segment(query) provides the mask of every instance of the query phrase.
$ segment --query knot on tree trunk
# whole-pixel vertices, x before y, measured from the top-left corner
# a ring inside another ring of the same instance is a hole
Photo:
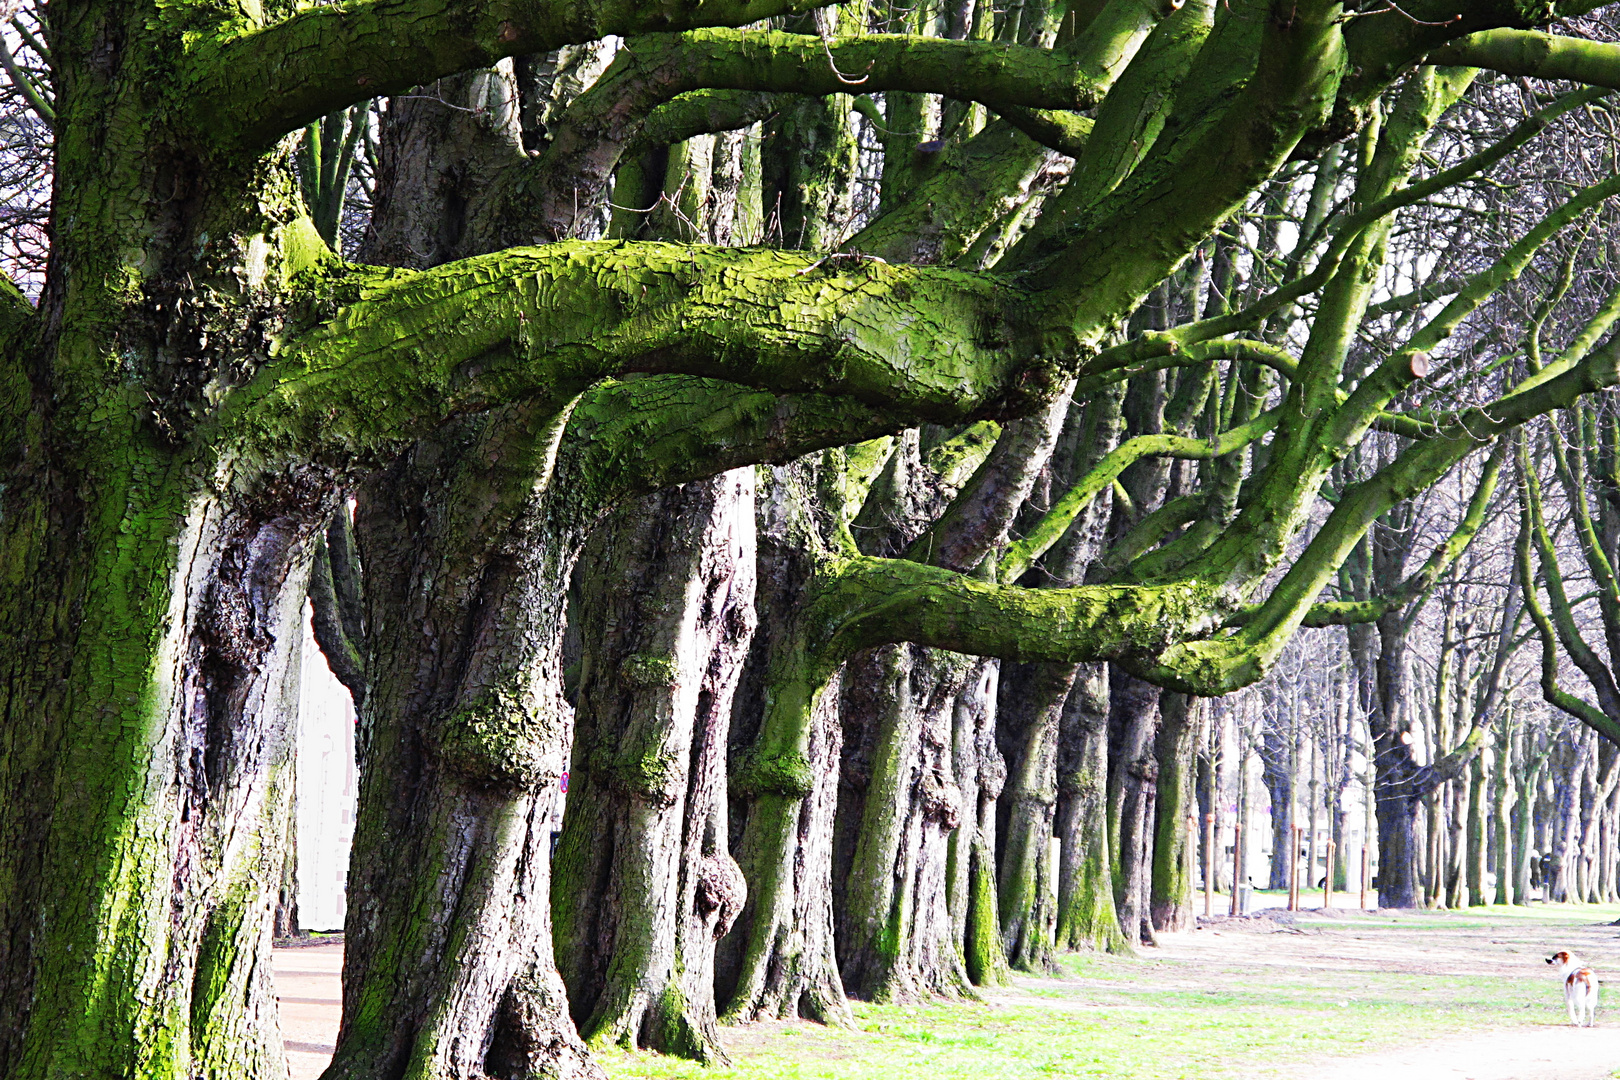
[[[749,754],[736,771],[732,784],[733,790],[740,794],[775,794],[796,798],[808,797],[814,789],[814,771],[808,759],[802,754],[790,752],[776,755]]]
[[[713,937],[717,941],[727,934],[743,907],[747,897],[747,884],[739,864],[726,853],[704,855],[699,861],[695,903],[698,914],[705,919],[714,914]]]
[[[524,700],[524,695],[502,688],[488,693],[483,698],[450,714],[440,729],[439,757],[446,769],[474,783],[515,791],[534,790],[560,772],[560,764],[544,748],[560,744],[560,738],[551,738],[547,715]]]
[[[981,756],[978,772],[978,780],[981,797],[991,800],[997,799],[1003,791],[1008,773],[1005,759],[999,751],[993,749]]]
[[[925,820],[938,823],[944,830],[953,830],[960,824],[962,799],[959,786],[935,769],[927,769],[922,773],[917,786],[917,795],[920,812]]]

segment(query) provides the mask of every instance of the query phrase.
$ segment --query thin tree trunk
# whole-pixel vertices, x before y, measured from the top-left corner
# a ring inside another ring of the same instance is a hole
[[[1496,771],[1493,784],[1493,864],[1497,880],[1495,904],[1522,904],[1518,871],[1518,819],[1524,815],[1514,813],[1518,794],[1513,778],[1515,770],[1522,764],[1522,756],[1517,753],[1518,736],[1508,726],[1511,722],[1511,717],[1504,722],[1503,734],[1496,759]]]
[[[1488,839],[1487,778],[1482,755],[1475,758],[1470,767],[1469,813],[1467,835],[1467,885],[1470,906],[1487,906],[1493,898],[1488,894],[1486,884],[1488,872]]]
[[[1582,733],[1565,778],[1559,789],[1554,830],[1553,855],[1553,876],[1551,881],[1549,899],[1558,902],[1579,902],[1581,898],[1577,890],[1577,864],[1580,854],[1580,820],[1583,775],[1589,766],[1588,760],[1591,750],[1591,739]]]
[[[1262,763],[1261,777],[1270,801],[1270,824],[1272,836],[1272,850],[1267,883],[1267,889],[1278,890],[1289,888],[1289,853],[1292,846],[1292,811],[1295,778],[1292,763],[1294,741],[1289,733],[1283,730],[1275,704],[1276,692],[1269,689],[1264,695],[1267,703],[1265,729],[1258,744]]]

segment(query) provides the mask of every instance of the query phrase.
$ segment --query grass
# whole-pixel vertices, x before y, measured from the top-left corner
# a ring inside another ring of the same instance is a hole
[[[1010,991],[990,991],[986,1004],[946,1003],[905,1006],[856,1003],[853,1031],[806,1024],[761,1025],[728,1032],[734,1062],[714,1069],[651,1054],[607,1051],[599,1059],[614,1080],[766,1080],[1040,1080],[1054,1076],[1141,1080],[1252,1078],[1290,1063],[1375,1050],[1391,1044],[1492,1027],[1562,1023],[1562,1005],[1538,962],[1550,942],[1579,933],[1604,941],[1593,926],[1620,917],[1620,908],[1542,906],[1379,917],[1308,918],[1309,935],[1224,932],[1218,941],[1202,930],[1185,945],[1146,951],[1143,959],[1071,954],[1055,979],[1022,978]],[[1456,974],[1476,953],[1488,953],[1487,974]],[[1414,949],[1428,960],[1401,965]]]

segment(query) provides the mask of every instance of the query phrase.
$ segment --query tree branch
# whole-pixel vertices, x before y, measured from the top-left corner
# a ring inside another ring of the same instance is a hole
[[[1199,583],[1035,589],[993,584],[910,560],[858,557],[841,567],[835,580],[822,590],[806,623],[830,628],[823,640],[811,643],[826,657],[840,659],[858,650],[888,643],[909,642],[970,654],[1024,662],[1083,662],[1154,653],[1173,641],[1209,632],[1218,620],[1211,590]]]
[[[1606,96],[1601,90],[1586,90],[1563,96],[1519,123],[1504,138],[1449,168],[1401,189],[1355,212],[1338,223],[1326,250],[1311,272],[1276,289],[1238,311],[1190,323],[1172,330],[1142,335],[1133,341],[1099,352],[1081,371],[1082,379],[1144,359],[1173,352],[1176,348],[1254,329],[1271,314],[1316,291],[1331,279],[1359,234],[1383,218],[1488,169],[1546,129],[1557,117]]]
[[[1380,472],[1347,490],[1328,518],[1248,624],[1229,636],[1174,645],[1155,661],[1132,665],[1143,677],[1169,689],[1209,696],[1229,692],[1260,679],[1344,560],[1374,521],[1389,509],[1432,484],[1463,457],[1528,419],[1567,405],[1580,396],[1620,385],[1620,340],[1613,340],[1554,378],[1529,385],[1530,380],[1495,402],[1461,412],[1434,435],[1413,443]]]
[[[364,636],[359,616],[358,582],[354,580],[359,565],[353,558],[347,507],[340,507],[324,537],[319,541],[311,567],[308,594],[311,604],[313,634],[333,675],[348,689],[357,711],[363,707],[368,685],[365,668]]]
[[[703,90],[823,95],[893,91],[936,93],[959,100],[979,101],[998,109],[1009,107],[1072,109],[1093,105],[1107,85],[1091,72],[1084,56],[1001,43],[896,35],[866,35],[830,41],[815,36],[774,32],[709,29],[680,34],[652,35],[627,41],[603,76],[562,113],[545,153],[532,166],[523,188],[540,194],[531,207],[514,208],[535,217],[534,235],[548,240],[571,234],[580,207],[592,205],[647,118],[676,96]]]
[[[17,89],[31,109],[49,126],[54,127],[56,123],[56,116],[53,106],[47,99],[44,93],[31,77],[18,66],[8,46],[0,36],[0,62],[13,86]]]
[[[1013,545],[1000,561],[997,574],[999,580],[1016,581],[1063,535],[1080,512],[1134,462],[1148,456],[1161,456],[1189,460],[1212,460],[1240,450],[1275,427],[1282,414],[1280,406],[1208,441],[1169,434],[1154,434],[1137,436],[1120,445],[1061,497],[1024,538]]]
[[[1558,680],[1557,642],[1563,631],[1556,633],[1554,624],[1540,603],[1530,553],[1533,535],[1541,551],[1543,568],[1551,587],[1556,580],[1561,588],[1554,552],[1550,566],[1547,561],[1550,545],[1541,546],[1545,531],[1544,522],[1539,522],[1539,488],[1529,462],[1526,441],[1520,437],[1517,452],[1520,478],[1521,520],[1515,547],[1516,566],[1526,610],[1530,616],[1541,643],[1541,683],[1543,696],[1546,701],[1620,744],[1620,723],[1611,720],[1607,712],[1562,689]],[[1612,692],[1613,681],[1595,656],[1586,656],[1600,679],[1592,684],[1602,698],[1606,692]],[[1577,646],[1584,648],[1584,642],[1571,624]]]
[[[1620,90],[1620,44],[1594,41],[1525,30],[1495,29],[1472,34],[1431,53],[1426,60],[1434,64],[1483,68],[1514,76],[1564,80]]]
[[[338,468],[384,455],[454,414],[513,400],[545,398],[560,407],[598,379],[630,372],[682,372],[783,392],[837,395],[918,422],[954,423],[969,417],[1022,414],[1050,398],[1064,382],[1061,368],[1026,322],[1022,293],[996,277],[938,268],[898,267],[853,257],[626,242],[567,242],[536,249],[514,249],[421,272],[355,272],[324,283],[307,302],[316,311],[340,296],[353,298],[314,328],[285,334],[271,363],[229,394],[196,437],[238,473],[304,454]]]
[[[1431,589],[1445,571],[1462,555],[1483,526],[1487,509],[1496,490],[1507,450],[1506,440],[1499,440],[1486,465],[1463,516],[1445,540],[1438,544],[1424,564],[1387,595],[1358,601],[1324,601],[1313,604],[1301,622],[1302,626],[1316,628],[1338,625],[1353,625],[1375,622],[1385,614],[1404,608]],[[1261,605],[1254,605],[1238,610],[1224,624],[1229,627],[1243,626],[1252,621]]]
[[[635,35],[716,26],[738,26],[823,5],[822,0],[673,0],[625,3],[620,0],[504,0],[499,4],[429,0],[360,0],[356,3],[308,8],[269,27],[197,44],[186,72],[196,129],[217,144],[251,152],[266,149],[286,134],[332,112],[378,96],[393,94],[466,70],[487,67],[508,56],[539,53],[612,35]]]

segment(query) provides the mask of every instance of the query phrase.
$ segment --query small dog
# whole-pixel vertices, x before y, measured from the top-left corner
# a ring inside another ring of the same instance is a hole
[[[1561,950],[1546,958],[1546,963],[1557,967],[1559,974],[1564,978],[1564,993],[1568,1015],[1571,1023],[1577,1026],[1593,1026],[1598,996],[1598,982],[1592,969],[1584,966],[1566,950]]]

